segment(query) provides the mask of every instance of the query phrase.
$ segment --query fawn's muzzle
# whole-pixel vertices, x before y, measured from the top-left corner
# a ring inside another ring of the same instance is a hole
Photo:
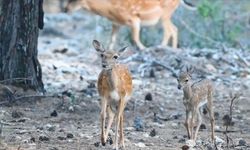
[[[178,85],[178,89],[181,89],[181,85]]]

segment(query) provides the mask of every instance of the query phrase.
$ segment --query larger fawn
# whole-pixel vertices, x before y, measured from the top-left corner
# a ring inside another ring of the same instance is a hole
[[[107,18],[112,21],[112,34],[109,46],[110,50],[113,48],[117,37],[117,33],[121,25],[129,26],[132,30],[132,38],[136,45],[141,49],[146,47],[141,43],[140,38],[140,32],[141,26],[152,26],[156,24],[162,19],[162,25],[164,29],[164,34],[163,39],[161,43],[164,46],[168,44],[170,38],[172,37],[172,46],[177,49],[178,39],[178,30],[176,26],[172,23],[171,18],[173,14],[181,2],[186,6],[190,6],[190,4],[186,3],[185,0],[70,0],[66,7],[66,10],[70,10],[71,8],[77,4],[81,6],[86,10],[93,13]],[[193,7],[186,7],[191,9],[195,7]]]
[[[119,142],[123,148],[124,146],[125,148],[124,141],[123,125],[124,109],[132,93],[132,78],[130,73],[126,66],[121,64],[117,63],[118,58],[126,48],[126,47],[118,51],[109,50],[105,50],[101,44],[97,40],[93,40],[93,45],[96,50],[100,54],[102,61],[102,70],[99,75],[98,82],[98,91],[101,98],[101,141],[104,146],[106,143],[109,131],[111,127],[114,117],[116,117],[115,123],[116,123],[115,133],[114,148],[117,150],[118,148],[118,127],[120,132]],[[105,133],[105,129],[106,111],[109,117],[106,131]]]
[[[202,122],[202,118],[200,110],[201,107],[206,104],[209,115],[211,126],[211,138],[213,143],[214,141],[214,121],[213,106],[213,102],[212,98],[213,94],[213,88],[212,83],[209,79],[204,79],[194,83],[192,83],[191,79],[191,75],[193,71],[193,67],[183,67],[183,68],[180,72],[177,78],[178,84],[178,89],[183,89],[184,96],[183,97],[183,102],[186,109],[186,117],[185,126],[187,130],[188,136],[192,140],[196,141],[197,136],[200,126]],[[193,132],[194,128],[195,119],[197,114],[197,118],[198,124],[197,124],[195,133]]]

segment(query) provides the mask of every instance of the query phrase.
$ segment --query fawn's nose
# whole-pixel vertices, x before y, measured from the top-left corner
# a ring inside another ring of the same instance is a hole
[[[102,67],[105,68],[108,66],[104,64],[103,63]]]
[[[178,85],[178,89],[181,89],[181,85]]]

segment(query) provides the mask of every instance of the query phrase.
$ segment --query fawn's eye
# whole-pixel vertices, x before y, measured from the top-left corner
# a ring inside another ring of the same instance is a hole
[[[102,57],[105,55],[101,54],[99,55]]]
[[[186,79],[185,82],[188,82],[188,79]]]
[[[116,55],[113,56],[114,59],[118,59],[118,56]]]

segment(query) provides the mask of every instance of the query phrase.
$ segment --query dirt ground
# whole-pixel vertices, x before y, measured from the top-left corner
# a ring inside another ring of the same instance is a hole
[[[106,44],[109,39],[110,29],[108,21],[85,12],[77,12],[69,14],[45,14],[45,29],[40,33],[39,42],[39,58],[43,72],[43,79],[47,93],[45,97],[36,97],[24,98],[10,104],[0,105],[1,131],[1,142],[0,149],[38,150],[92,150],[111,149],[112,145],[100,146],[100,124],[99,120],[100,106],[100,100],[96,88],[96,82],[98,74],[101,70],[100,61],[97,54],[91,45],[92,39],[97,39]],[[206,49],[186,49],[182,48],[177,50],[166,47],[153,47],[140,52],[133,46],[129,45],[129,49],[121,60],[128,65],[133,76],[133,95],[125,110],[125,144],[127,150],[180,150],[187,140],[187,134],[183,124],[185,119],[185,109],[182,101],[183,93],[177,89],[177,83],[176,78],[172,76],[173,72],[177,72],[182,64],[188,63],[195,66],[199,71],[195,74],[194,81],[202,77],[211,79],[215,84],[214,103],[216,136],[223,140],[218,145],[219,149],[240,149],[245,150],[250,149],[250,99],[250,89],[249,51],[223,48],[214,50]],[[208,116],[204,111],[203,129],[199,132],[196,149],[216,149],[210,144],[210,125]],[[236,94],[240,94],[233,106],[233,125],[229,126],[229,148],[227,147],[224,116],[229,114],[229,108],[232,97]],[[17,91],[15,95],[35,95],[30,91]],[[172,71],[154,62],[158,62],[173,69]],[[124,41],[119,44],[123,46],[128,43]]]

